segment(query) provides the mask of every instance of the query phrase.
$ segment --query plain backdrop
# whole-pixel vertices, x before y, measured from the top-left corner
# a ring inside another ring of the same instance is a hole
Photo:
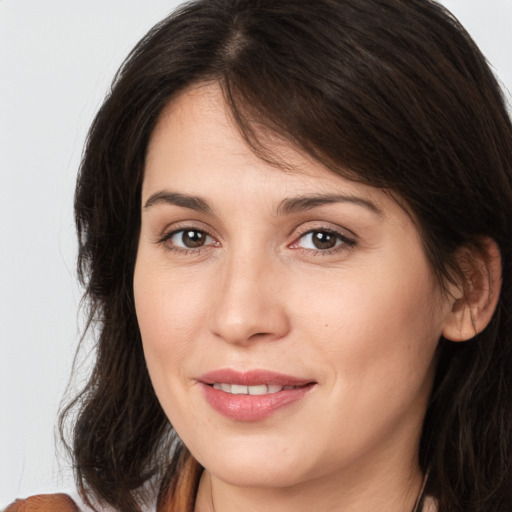
[[[80,316],[78,309],[81,292],[76,282],[75,263],[75,239],[72,208],[74,182],[87,129],[107,90],[115,71],[129,51],[151,26],[172,11],[179,1],[174,0],[0,0],[0,509],[15,498],[37,493],[71,490],[73,485],[69,462],[56,447],[54,434],[57,411],[68,381],[73,357],[80,334]],[[444,0],[444,4],[454,12],[479,44],[506,88],[512,89],[512,0]]]

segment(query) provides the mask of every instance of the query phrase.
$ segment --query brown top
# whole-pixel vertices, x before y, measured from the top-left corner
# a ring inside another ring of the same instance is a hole
[[[45,495],[37,495],[27,498],[28,499],[17,500],[6,508],[4,512],[79,512],[79,509],[75,502],[66,494],[47,494]]]

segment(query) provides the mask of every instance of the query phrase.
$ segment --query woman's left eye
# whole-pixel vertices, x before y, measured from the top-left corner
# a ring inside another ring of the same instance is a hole
[[[339,233],[332,230],[322,229],[312,230],[300,236],[292,246],[292,248],[298,248],[315,251],[322,251],[326,252],[335,249],[340,246],[346,245],[348,246],[352,246],[356,243],[347,237]]]

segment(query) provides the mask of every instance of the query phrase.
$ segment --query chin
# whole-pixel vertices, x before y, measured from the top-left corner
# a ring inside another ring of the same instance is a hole
[[[268,467],[262,467],[250,462],[244,463],[239,462],[231,464],[220,465],[216,463],[211,467],[205,466],[208,471],[217,478],[233,486],[248,488],[289,488],[301,483],[306,479],[304,475],[299,475],[292,471],[290,467],[279,464],[280,467],[274,467],[269,470]]]
[[[291,487],[307,479],[306,469],[308,465],[301,450],[294,450],[289,447],[283,448],[277,448],[273,443],[267,443],[266,448],[256,447],[250,447],[246,444],[241,443],[237,446],[225,447],[216,443],[215,449],[209,452],[190,450],[194,456],[206,470],[219,479],[233,486],[261,488],[274,487]],[[312,473],[318,473],[318,470],[312,470]]]

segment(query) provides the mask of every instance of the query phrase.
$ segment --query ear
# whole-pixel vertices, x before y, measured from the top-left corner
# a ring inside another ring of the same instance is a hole
[[[459,284],[451,289],[451,310],[446,319],[442,333],[445,338],[452,341],[466,341],[483,331],[490,321],[493,315],[499,298],[501,286],[501,256],[497,244],[491,238],[483,238],[477,246],[471,247],[463,247],[458,253],[458,263],[464,277]]]

